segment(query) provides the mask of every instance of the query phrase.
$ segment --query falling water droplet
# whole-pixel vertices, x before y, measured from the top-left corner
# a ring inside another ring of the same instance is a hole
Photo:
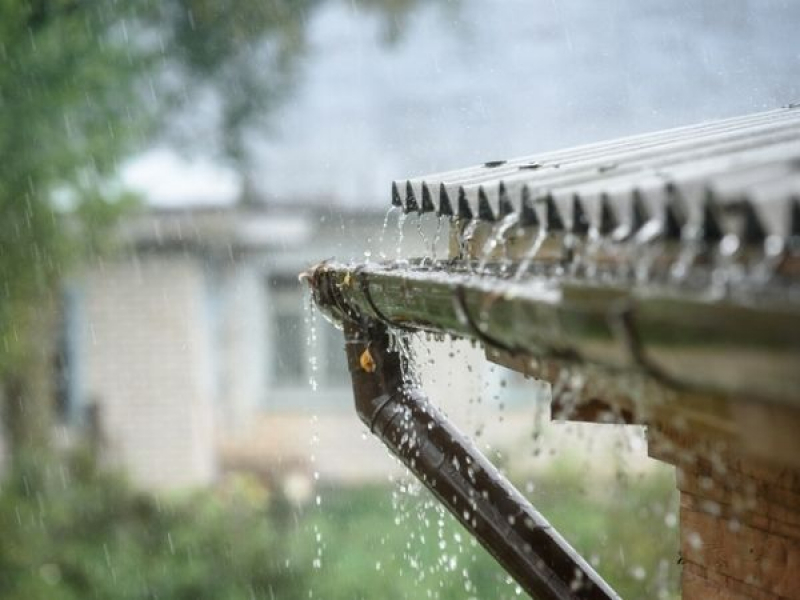
[[[399,260],[402,256],[402,252],[404,236],[404,229],[407,218],[407,213],[400,213],[398,220],[398,232],[397,241],[396,256]]]
[[[542,246],[546,238],[546,232],[542,227],[538,232],[531,245],[520,262],[514,277],[514,281],[519,281],[528,270]]]
[[[384,248],[385,239],[386,233],[391,215],[401,210],[396,206],[391,206],[387,211],[384,218],[378,243],[378,248],[379,256],[383,259],[387,258]]]
[[[437,224],[434,236],[433,237],[431,249],[431,255],[434,262],[437,260],[437,249],[440,239],[442,232],[445,217],[438,215],[437,218]]]
[[[498,223],[494,227],[493,233],[488,239],[481,250],[481,256],[477,271],[484,272],[487,264],[495,250],[505,239],[511,228],[519,222],[519,214],[516,212],[512,212],[505,217]]]

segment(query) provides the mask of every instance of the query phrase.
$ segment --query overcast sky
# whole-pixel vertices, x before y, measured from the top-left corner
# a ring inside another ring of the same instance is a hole
[[[356,11],[348,2],[331,3],[310,22],[311,51],[301,66],[295,96],[273,116],[270,134],[254,132],[252,143],[258,164],[257,188],[273,202],[311,201],[387,205],[391,179],[640,132],[772,108],[800,100],[800,2],[761,0],[646,1],[546,0],[462,0],[457,12],[427,6],[412,17],[399,43],[386,45],[380,21]],[[187,161],[162,148],[129,163],[124,181],[143,192],[154,205],[229,202],[239,194],[239,177],[210,161]]]

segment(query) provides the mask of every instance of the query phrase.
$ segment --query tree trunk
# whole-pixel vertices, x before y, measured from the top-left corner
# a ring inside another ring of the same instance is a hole
[[[55,303],[48,298],[25,310],[24,317],[18,321],[17,333],[22,350],[3,375],[2,384],[3,416],[7,452],[10,456],[11,470],[23,470],[38,469],[43,465],[51,447],[51,433],[55,403],[55,383],[54,362],[57,324]]]

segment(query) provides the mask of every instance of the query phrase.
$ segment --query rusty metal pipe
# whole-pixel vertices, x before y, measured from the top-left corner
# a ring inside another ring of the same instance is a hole
[[[347,358],[353,385],[357,413],[370,430],[388,447],[498,561],[527,593],[540,600],[606,600],[620,598],[592,568],[491,464],[470,441],[433,406],[419,389],[403,380],[405,366],[400,352],[391,348],[389,332],[384,324],[363,319],[359,322],[344,320]]]

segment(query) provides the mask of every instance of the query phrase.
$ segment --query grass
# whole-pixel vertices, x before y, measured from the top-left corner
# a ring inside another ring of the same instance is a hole
[[[50,470],[51,476],[36,484],[25,478],[6,480],[0,491],[0,596],[5,600],[139,599],[144,600],[290,600],[315,597],[329,600],[504,599],[523,595],[500,567],[418,483],[402,482],[391,485],[319,489],[321,501],[298,509],[248,476],[232,477],[225,486],[185,497],[159,500],[130,488],[121,478],[104,473],[88,462],[79,462]],[[678,597],[674,481],[660,473],[631,481],[620,477],[603,480],[588,475],[575,465],[561,463],[537,479],[532,501],[625,598],[671,599]]]
[[[295,537],[295,552],[320,558],[319,568],[312,571],[309,583],[315,597],[331,599],[383,598],[390,600],[425,598],[452,599],[518,597],[518,590],[492,558],[417,484],[399,484],[396,488],[370,487],[355,489],[329,489],[322,494],[322,506],[310,509],[299,521]],[[539,479],[533,501],[559,531],[584,555],[624,598],[670,599],[679,597],[677,556],[678,534],[674,516],[677,505],[672,478],[663,474],[647,475],[628,482],[623,478],[604,483],[602,489],[586,489],[586,476],[576,467],[562,467]]]

